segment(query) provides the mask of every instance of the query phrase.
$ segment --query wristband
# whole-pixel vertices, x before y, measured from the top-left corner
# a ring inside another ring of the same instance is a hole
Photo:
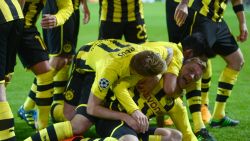
[[[244,11],[244,7],[243,4],[241,4],[233,6],[233,9],[235,13],[242,11]]]

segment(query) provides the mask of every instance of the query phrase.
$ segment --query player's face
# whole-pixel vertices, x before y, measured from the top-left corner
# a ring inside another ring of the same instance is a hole
[[[202,75],[202,68],[198,63],[194,63],[195,62],[191,63],[188,63],[183,65],[181,70],[180,73],[178,82],[181,88],[185,88],[187,85],[200,79]]]

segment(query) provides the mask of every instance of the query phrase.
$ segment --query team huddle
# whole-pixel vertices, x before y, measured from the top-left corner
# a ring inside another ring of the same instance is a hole
[[[37,132],[24,140],[27,141],[88,141],[95,140],[114,141],[118,140],[125,141],[211,141],[217,141],[206,128],[205,123],[213,127],[225,127],[238,125],[240,121],[229,118],[225,113],[226,102],[230,95],[239,73],[244,63],[244,59],[237,41],[244,42],[248,38],[248,33],[242,0],[231,0],[232,5],[239,22],[240,34],[235,40],[223,18],[227,3],[226,0],[216,0],[212,1],[206,0],[166,0],[166,18],[169,40],[149,42],[147,38],[143,12],[143,4],[141,0],[99,0],[100,19],[98,40],[83,45],[76,51],[80,20],[80,9],[83,10],[83,23],[87,24],[90,19],[90,14],[86,0],[6,0],[0,2],[0,120],[0,141],[15,141],[14,117],[6,96],[6,87],[11,80],[16,62],[16,56],[18,55],[24,67],[31,70],[35,75],[33,83],[26,99],[17,112],[19,117]],[[219,55],[225,60],[226,65],[219,78],[216,100],[212,115],[208,109],[208,95],[212,74],[212,67],[209,59]],[[87,138],[83,136],[94,125],[96,131],[98,138]],[[193,121],[193,128],[191,128],[186,107],[183,103],[182,96],[185,96]],[[164,114],[170,116],[167,120],[173,122],[175,128],[165,128]],[[42,37],[37,28],[38,17],[42,13],[41,25],[43,32]],[[152,117],[157,119],[157,126],[152,126],[149,121]]]

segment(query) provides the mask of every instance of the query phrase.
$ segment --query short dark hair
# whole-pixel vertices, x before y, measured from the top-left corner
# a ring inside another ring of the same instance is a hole
[[[151,51],[147,50],[140,52],[134,55],[131,60],[130,63],[130,67],[134,70],[139,74],[143,76],[154,76],[159,74],[165,71],[167,66],[166,65],[166,61],[163,59],[157,54]]]
[[[184,38],[181,42],[183,50],[184,51],[188,49],[192,49],[193,51],[193,57],[204,57],[204,56],[208,58],[212,58],[216,56],[216,53],[211,49],[213,48],[210,48],[207,41],[205,37],[202,33],[198,32],[191,34]]]

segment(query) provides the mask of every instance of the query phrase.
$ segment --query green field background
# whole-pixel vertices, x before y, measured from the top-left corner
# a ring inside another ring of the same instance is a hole
[[[238,80],[234,88],[231,96],[228,100],[227,104],[226,113],[231,118],[240,120],[240,124],[236,127],[219,128],[213,129],[209,127],[208,128],[218,141],[250,141],[250,105],[249,107],[250,102],[249,98],[250,94],[249,81],[250,83],[250,40],[239,44],[245,58],[245,64],[238,78]],[[23,103],[27,95],[33,79],[33,74],[29,71],[25,71],[20,62],[19,61],[15,69],[15,74],[13,78],[12,82],[7,88],[7,96],[14,114],[15,118],[15,128],[16,134],[18,141],[24,140],[27,137],[36,132],[26,125],[23,121],[18,118],[16,113],[18,109]],[[165,16],[165,3],[158,2],[151,4],[145,4],[144,9],[145,19],[148,36],[149,40],[156,41],[168,41]],[[81,24],[80,31],[78,39],[78,48],[86,43],[97,39],[98,35],[98,13],[99,9],[98,4],[89,3],[89,7],[91,12],[91,19],[89,23],[85,25]],[[217,80],[221,71],[225,66],[225,62],[218,56],[214,59],[212,59],[213,69],[213,73],[212,82],[210,90],[210,109],[212,112],[213,108],[216,94]],[[237,19],[235,15],[232,10],[230,5],[225,13],[225,18],[234,36],[239,35],[239,29]],[[249,20],[248,23],[248,29],[250,29],[250,8],[248,6],[246,14],[246,18]],[[40,23],[38,23],[38,27],[40,28]],[[192,125],[192,120],[190,117],[190,121]]]

